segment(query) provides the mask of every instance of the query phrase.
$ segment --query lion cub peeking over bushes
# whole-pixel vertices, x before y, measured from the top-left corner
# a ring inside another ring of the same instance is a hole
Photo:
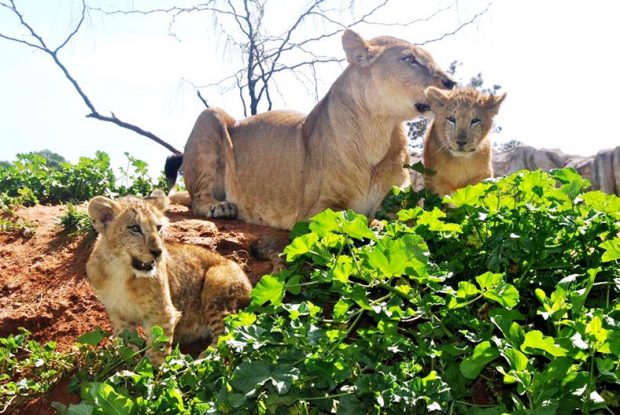
[[[424,151],[424,167],[434,170],[435,174],[425,176],[426,187],[438,194],[447,195],[458,189],[493,176],[492,157],[492,145],[487,136],[492,126],[493,117],[497,114],[500,106],[506,96],[484,95],[472,89],[457,89],[450,91],[430,87],[425,90],[425,94],[435,115],[435,119],[425,140]]]
[[[152,326],[161,326],[170,341],[164,350],[149,349],[147,355],[155,365],[159,365],[170,351],[172,339],[185,344],[201,338],[211,338],[213,342],[224,331],[223,318],[249,303],[251,285],[246,275],[236,263],[217,254],[200,247],[163,241],[162,232],[167,220],[164,214],[169,199],[158,189],[149,197],[142,199],[127,197],[115,201],[101,196],[93,198],[88,205],[88,212],[99,235],[87,264],[88,280],[105,306],[116,334],[127,328],[134,328],[140,324],[149,334]]]

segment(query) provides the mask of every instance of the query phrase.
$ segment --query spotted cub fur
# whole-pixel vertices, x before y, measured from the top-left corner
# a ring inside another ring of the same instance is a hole
[[[149,333],[152,326],[161,326],[170,341],[162,351],[149,348],[147,355],[152,362],[159,365],[170,351],[172,339],[184,344],[200,339],[209,338],[213,341],[224,331],[223,318],[249,303],[251,285],[246,275],[236,263],[204,248],[180,243],[164,242],[162,232],[167,222],[164,212],[169,200],[163,192],[157,190],[149,197],[142,199],[127,197],[115,201],[100,195],[91,200],[88,206],[88,212],[99,235],[87,264],[88,280],[105,306],[116,334],[127,328],[141,326]]]

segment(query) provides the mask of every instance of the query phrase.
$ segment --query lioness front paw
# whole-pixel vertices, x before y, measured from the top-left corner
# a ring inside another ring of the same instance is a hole
[[[233,219],[237,217],[238,213],[238,209],[236,204],[226,201],[222,201],[210,205],[206,213],[206,218],[214,218]]]

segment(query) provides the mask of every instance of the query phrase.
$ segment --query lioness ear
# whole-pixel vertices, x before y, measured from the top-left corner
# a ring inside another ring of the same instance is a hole
[[[152,192],[150,196],[144,199],[149,202],[158,209],[163,212],[168,206],[170,202],[166,194],[160,189],[157,189]]]
[[[504,94],[496,96],[492,95],[488,96],[487,101],[486,99],[485,107],[488,111],[494,115],[497,114],[502,103],[505,99],[507,95],[505,92]]]
[[[343,32],[342,42],[343,48],[346,54],[347,60],[350,64],[356,65],[362,67],[366,67],[376,60],[379,54],[380,48],[369,46],[361,36],[355,32],[349,29],[348,29]]]
[[[97,196],[90,201],[88,205],[88,214],[93,223],[93,227],[100,233],[104,231],[107,226],[115,217],[119,210],[119,206],[111,199],[101,196]]]
[[[443,107],[448,99],[448,95],[442,90],[438,88],[432,86],[427,88],[424,93],[427,99],[431,104],[431,108],[433,106],[439,107]]]

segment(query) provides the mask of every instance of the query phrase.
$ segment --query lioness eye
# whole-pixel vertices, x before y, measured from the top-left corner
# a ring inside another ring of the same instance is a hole
[[[474,118],[476,119],[472,119],[471,124],[473,126],[480,123],[482,121],[478,118]]]
[[[138,234],[142,234],[141,229],[139,225],[132,225],[127,228],[132,232]]]
[[[162,225],[157,225],[156,228],[158,232],[161,232],[162,228]]]
[[[415,56],[410,54],[401,58],[401,60],[409,64],[416,65],[420,65],[420,64],[415,57]]]
[[[449,123],[454,124],[456,123],[456,121],[454,117],[453,116],[449,116],[446,118]]]

